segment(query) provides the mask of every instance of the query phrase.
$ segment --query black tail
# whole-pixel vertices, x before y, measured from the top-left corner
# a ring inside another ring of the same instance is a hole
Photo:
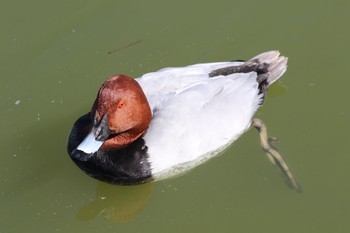
[[[265,93],[270,85],[280,78],[284,73],[286,71],[288,58],[287,57],[279,56],[281,54],[277,51],[270,51],[258,55],[251,59],[247,61],[236,66],[232,66],[218,69],[213,71],[209,73],[209,77],[213,77],[222,75],[225,76],[235,73],[244,73],[255,72],[258,74],[257,81],[259,84],[260,93]]]

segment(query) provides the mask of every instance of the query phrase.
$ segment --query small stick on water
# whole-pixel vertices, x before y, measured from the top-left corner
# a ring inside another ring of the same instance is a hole
[[[112,50],[107,53],[110,54],[117,52],[121,50],[132,46],[142,42],[142,40],[138,40],[133,42],[132,42],[122,46],[118,48]]]
[[[270,140],[272,139],[268,137],[267,131],[267,127],[261,119],[255,118],[252,121],[252,126],[256,128],[259,132],[260,139],[260,143],[262,148],[265,152],[269,159],[278,169],[282,174],[282,175],[289,187],[290,187],[298,192],[301,192],[301,188],[296,181],[286,163],[283,158],[279,153],[276,148],[273,147],[270,142],[275,141],[276,141],[276,139]]]

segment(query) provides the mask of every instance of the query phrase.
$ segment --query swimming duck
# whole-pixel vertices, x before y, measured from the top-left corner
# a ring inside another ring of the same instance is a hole
[[[165,179],[181,174],[191,169],[217,155],[227,147],[252,126],[257,128],[261,133],[262,145],[272,162],[280,168],[293,188],[299,188],[284,161],[277,151],[269,144],[263,122],[256,119],[252,119],[254,114],[263,102],[269,86],[281,77],[287,68],[287,58],[280,55],[278,51],[270,51],[258,55],[247,61],[233,61],[197,64],[184,67],[170,68],[165,68],[158,71],[146,74],[136,79],[123,75],[112,76],[103,83],[92,106],[91,111],[82,116],[75,122],[68,139],[68,152],[73,161],[84,171],[94,178],[114,184],[136,184]]]

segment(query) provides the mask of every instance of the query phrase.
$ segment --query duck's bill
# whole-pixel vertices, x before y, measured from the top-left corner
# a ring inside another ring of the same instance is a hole
[[[92,127],[91,131],[90,132],[80,144],[76,149],[81,151],[87,154],[92,154],[96,152],[97,152],[104,142],[110,136],[111,132],[109,128],[107,118],[107,114],[105,114],[100,121],[97,126]]]
[[[101,141],[97,140],[96,139],[95,135],[94,130],[91,130],[91,131],[79,145],[76,149],[77,150],[79,150],[87,154],[92,154],[96,152],[97,152],[104,142],[105,141]]]

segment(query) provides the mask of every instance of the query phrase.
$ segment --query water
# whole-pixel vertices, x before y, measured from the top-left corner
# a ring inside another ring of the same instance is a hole
[[[348,138],[350,109],[348,103],[350,82],[347,73],[349,46],[349,3],[345,1],[224,1],[201,2],[177,1],[170,2],[158,1],[68,1],[50,2],[37,0],[3,3],[0,12],[1,35],[0,40],[0,94],[1,120],[0,205],[1,211],[0,232],[214,232],[349,232],[350,203]],[[247,59],[262,51],[277,49],[289,57],[289,68],[282,81],[271,88],[264,106],[257,114],[268,125],[270,134],[280,139],[278,147],[304,190],[299,194],[287,188],[276,170],[267,160],[259,148],[258,137],[255,131],[248,132],[223,154],[182,177],[149,185],[130,187],[111,186],[89,178],[72,163],[66,152],[66,138],[75,119],[89,110],[99,85],[111,74],[122,73],[137,76],[163,67],[232,59]]]

